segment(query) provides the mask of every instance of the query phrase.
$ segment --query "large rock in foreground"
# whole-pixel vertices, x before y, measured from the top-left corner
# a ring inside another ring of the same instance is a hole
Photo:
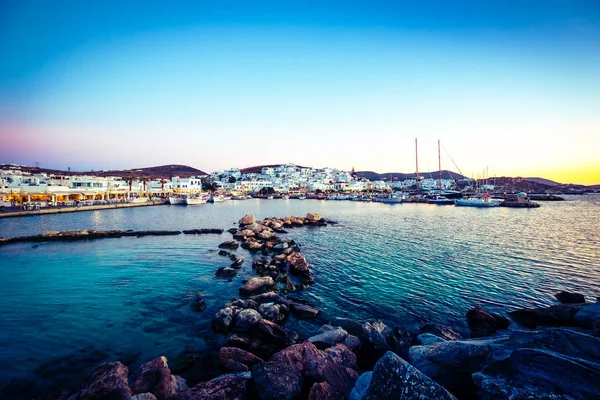
[[[248,280],[239,290],[240,295],[245,297],[252,296],[264,293],[269,291],[273,289],[274,283],[273,279],[270,277],[256,277]]]
[[[255,217],[251,214],[247,214],[239,220],[239,225],[245,226],[243,225],[251,225],[255,223],[256,221]]]
[[[167,359],[163,356],[141,365],[135,373],[136,379],[131,387],[133,394],[151,393],[159,400],[167,400],[173,397],[179,389],[186,389],[185,381],[181,378],[172,375],[167,363]]]
[[[559,301],[564,304],[570,304],[585,303],[585,297],[583,294],[572,292],[561,291],[555,295],[555,298]]]
[[[292,400],[300,396],[303,388],[304,380],[303,376],[297,369],[289,368],[286,364],[275,362],[267,362],[255,365],[252,369],[252,376],[255,388],[258,393],[261,400]]]
[[[243,400],[247,399],[247,390],[246,386],[247,382],[250,378],[250,373],[242,373],[240,374],[220,376],[210,381],[203,382],[191,388],[178,393],[174,399],[178,400]]]
[[[522,309],[510,312],[509,315],[518,323],[525,327],[533,329],[539,326],[552,326],[556,327],[565,326],[575,326],[577,325],[574,319],[575,314],[581,309],[582,304],[562,304],[542,308]]]
[[[391,352],[387,352],[376,364],[371,377],[370,383],[362,400],[397,400],[404,399],[408,400],[417,399],[429,399],[452,400],[456,399],[449,392],[395,354]]]
[[[128,398],[132,395],[131,391],[129,387],[127,378],[128,374],[128,368],[120,362],[104,363],[96,368],[92,374],[89,384],[72,397],[73,400],[103,400],[107,399],[114,400],[124,400]]]

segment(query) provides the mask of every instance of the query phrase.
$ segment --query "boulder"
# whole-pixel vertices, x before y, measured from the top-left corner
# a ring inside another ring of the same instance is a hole
[[[285,319],[287,315],[283,310],[287,311],[287,307],[283,305],[267,303],[258,305],[258,311],[262,316],[264,318],[274,322],[279,322]]]
[[[310,222],[317,222],[323,219],[319,214],[310,212],[306,214],[306,219]]]
[[[360,337],[363,332],[361,323],[360,323],[348,318],[339,317],[335,317],[330,321],[330,325],[337,326],[342,328],[350,334],[356,336]]]
[[[298,336],[296,332],[284,328],[271,321],[263,319],[256,324],[255,331],[256,335],[266,341],[282,347],[287,347],[297,342]]]
[[[409,362],[420,371],[460,398],[472,398],[477,391],[471,379],[472,374],[481,370],[485,364],[488,356],[492,350],[492,345],[502,343],[506,338],[463,341],[449,341],[427,346],[414,346],[409,349]]]
[[[332,387],[326,382],[319,382],[314,384],[313,384],[311,388],[308,396],[308,400],[340,400],[340,395],[334,391]]]
[[[255,223],[256,221],[255,217],[251,214],[247,214],[239,220],[239,225],[243,225],[242,226],[246,225],[250,225]]]
[[[305,257],[301,254],[296,252],[289,255],[287,259],[290,265],[290,269],[289,267],[290,274],[295,275],[306,281],[310,282],[312,280],[310,274],[310,269],[307,263]]]
[[[156,396],[155,396],[151,393],[144,393],[140,394],[137,394],[129,398],[129,400],[157,400]]]
[[[594,337],[600,337],[600,320],[598,320],[594,322],[592,328]]]
[[[222,249],[236,249],[239,247],[239,243],[236,241],[226,241],[222,243],[218,246],[218,247]]]
[[[216,313],[212,320],[212,327],[215,331],[228,333],[231,329],[234,315],[234,308],[230,307],[225,307]]]
[[[365,400],[428,399],[451,400],[456,399],[448,391],[433,381],[414,367],[392,352],[387,352],[376,364],[372,374],[370,382],[363,399]]]
[[[235,332],[241,333],[246,332],[254,328],[259,321],[263,319],[261,315],[258,311],[250,308],[249,309],[245,309],[236,314],[235,318],[235,322],[233,330]]]
[[[245,350],[233,347],[222,347],[219,352],[219,364],[226,369],[235,372],[240,372],[247,371],[254,365],[260,362],[264,362],[264,360]]]
[[[276,236],[275,233],[272,232],[268,230],[264,230],[259,233],[256,236],[258,239],[267,240],[274,238]]]
[[[231,260],[233,261],[230,267],[236,269],[240,269],[243,263],[243,258],[237,258],[234,256],[235,257]]]
[[[259,242],[255,241],[250,241],[248,242],[244,242],[243,247],[247,249],[252,252],[258,252],[262,250],[263,248],[263,244]]]
[[[238,270],[234,268],[228,267],[219,267],[215,272],[215,276],[221,278],[230,278],[236,276],[238,272]]]
[[[232,254],[230,253],[229,252],[224,250],[220,250],[218,253],[219,256],[229,256]],[[236,241],[235,243],[237,243]]]
[[[254,386],[261,400],[292,400],[299,397],[303,389],[304,379],[302,375],[297,369],[289,368],[286,364],[271,361],[255,365],[251,370]]]
[[[557,300],[564,304],[568,304],[585,303],[585,297],[583,294],[572,292],[561,291],[554,296]]]
[[[387,342],[386,338],[382,332],[385,331],[379,323],[366,322],[362,326],[363,335],[360,337],[361,343],[361,352],[360,356],[361,362],[365,364],[365,366],[369,367],[373,366],[375,362],[385,355],[391,349]]]
[[[420,331],[423,333],[431,333],[435,335],[440,337],[445,340],[459,340],[462,338],[460,334],[454,331],[451,327],[443,325],[435,324],[425,324],[420,327]]]
[[[318,334],[308,338],[308,341],[312,343],[319,349],[324,349],[335,345],[339,343],[343,343],[348,336],[348,334],[345,330],[340,327],[333,327],[329,325],[325,325],[319,330]]]
[[[360,375],[356,382],[354,387],[350,393],[349,400],[362,400],[365,395],[371,380],[373,372],[371,370]]]
[[[178,393],[174,399],[178,400],[244,400],[248,398],[246,385],[251,376],[249,372],[244,373],[224,375],[207,382],[203,382],[191,388]]]
[[[230,302],[226,303],[225,307],[233,307],[241,309],[252,309],[256,310],[258,307],[258,303],[251,299],[234,299]]]
[[[239,290],[240,295],[248,297],[256,295],[272,290],[274,285],[274,280],[270,277],[258,277],[249,279]]]
[[[251,238],[255,236],[255,234],[252,230],[246,229],[239,231],[234,234],[233,235],[234,238],[244,239],[247,238]]]
[[[107,363],[101,365],[94,370],[91,376],[89,383],[72,397],[75,400],[102,400],[106,399],[123,400],[129,398],[132,394],[128,384],[127,375],[128,377],[128,368],[118,361],[117,362]]]
[[[203,296],[199,294],[197,294],[194,298],[193,304],[192,305],[192,309],[196,312],[201,312],[205,310],[206,308],[206,302]]]
[[[417,345],[424,345],[426,346],[435,344],[447,341],[435,335],[430,333],[423,333],[419,335],[418,335],[416,339]]]
[[[163,356],[141,365],[137,370],[135,374],[136,378],[131,388],[133,394],[147,393],[151,393],[159,400],[168,400],[176,394],[177,386],[177,379],[172,375],[167,363],[167,359]],[[185,388],[185,380],[183,385]]]
[[[290,302],[288,305],[291,311],[297,319],[312,319],[316,318],[319,313],[319,310],[315,308],[308,305],[303,304],[294,302]]]
[[[228,346],[243,349],[265,360],[269,358],[281,348],[280,346],[267,342],[262,339],[256,337],[252,337],[248,335],[240,334],[235,333],[228,339]]]
[[[480,306],[476,305],[467,312],[466,317],[468,325],[471,330],[471,337],[476,338],[488,336],[495,334],[497,325],[496,320],[493,316],[488,313]]]
[[[250,296],[249,298],[259,304],[266,303],[276,303],[280,302],[281,298],[280,297],[277,293],[273,292],[268,292],[262,294]]]
[[[473,379],[481,394],[489,398],[500,399],[516,399],[535,398],[558,399],[600,399],[600,365],[547,350],[533,349],[515,349],[509,356],[502,360],[494,359],[483,371],[473,374]]]
[[[594,322],[600,320],[600,301],[595,303],[587,304],[583,305],[580,309],[574,316],[574,320],[577,325],[583,327],[587,329],[592,329]]]
[[[574,318],[575,314],[579,312],[583,305],[581,304],[561,304],[552,306],[540,308],[522,309],[510,312],[508,313],[516,322],[525,327],[533,329],[539,326],[552,326],[556,327],[565,326],[576,326],[578,325]]]
[[[356,336],[352,335],[348,335],[346,339],[344,340],[343,344],[357,355],[360,353],[361,346],[361,342],[359,338]]]

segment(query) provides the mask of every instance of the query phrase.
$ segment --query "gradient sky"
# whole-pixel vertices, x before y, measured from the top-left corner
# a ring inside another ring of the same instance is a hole
[[[437,142],[438,138],[465,175],[478,175],[487,167],[491,176],[541,176],[562,182],[600,183],[600,1],[558,1],[280,1],[56,1],[0,0],[0,161],[76,170],[130,168],[176,163],[190,165],[206,171],[262,164],[289,162],[316,167],[328,166],[346,169],[410,172],[414,170],[414,138],[419,138],[420,170],[437,169]],[[457,169],[442,150],[442,168]]]

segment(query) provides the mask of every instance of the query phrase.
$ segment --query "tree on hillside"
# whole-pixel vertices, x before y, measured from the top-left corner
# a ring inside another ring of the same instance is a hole
[[[273,187],[263,187],[259,190],[259,194],[264,195],[269,195],[275,193],[275,191]]]

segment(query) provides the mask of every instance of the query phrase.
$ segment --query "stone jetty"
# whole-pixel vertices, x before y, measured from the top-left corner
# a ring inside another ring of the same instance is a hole
[[[0,238],[0,245],[12,243],[33,242],[70,241],[109,238],[132,237],[157,236],[170,236],[184,234],[222,234],[224,229],[201,228],[181,231],[177,230],[145,230],[141,231],[127,230],[90,230],[68,231],[49,231],[39,235],[15,237],[13,238]]]

